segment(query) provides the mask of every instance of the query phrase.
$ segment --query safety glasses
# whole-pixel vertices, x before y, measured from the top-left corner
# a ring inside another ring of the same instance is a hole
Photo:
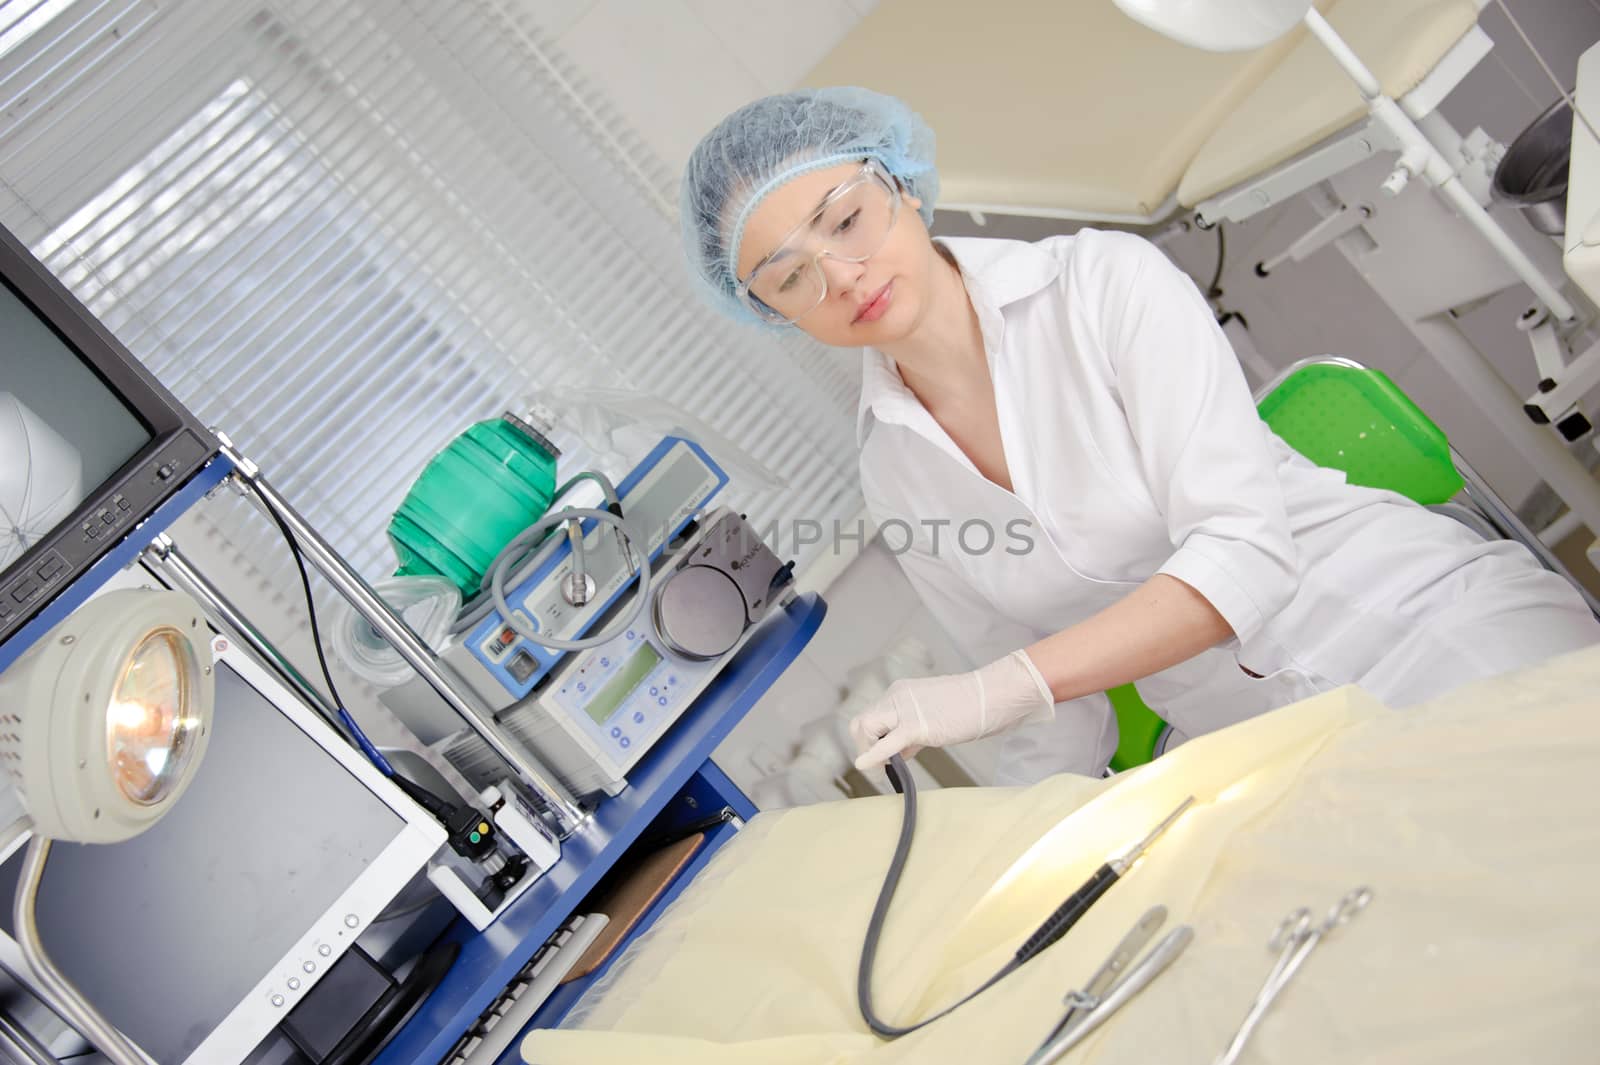
[[[901,198],[895,182],[874,160],[867,160],[857,174],[832,190],[810,216],[795,226],[775,248],[758,263],[739,287],[739,295],[761,318],[776,324],[794,324],[825,301],[828,289],[821,261],[824,257],[851,263],[864,262],[884,246],[896,220]]]

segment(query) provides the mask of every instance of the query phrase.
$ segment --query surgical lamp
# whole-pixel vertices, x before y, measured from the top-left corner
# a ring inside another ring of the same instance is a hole
[[[31,833],[12,913],[16,939],[48,1002],[116,1065],[146,1065],[146,1057],[91,1005],[51,961],[39,938],[34,906],[52,841],[113,844],[133,837],[154,825],[182,795],[198,769],[209,737],[213,703],[210,633],[196,604],[182,592],[124,588],[93,599],[62,622],[0,676],[0,759],[18,789]]]
[[[1374,120],[1391,136],[1400,149],[1399,164],[1382,186],[1391,196],[1400,193],[1413,177],[1423,177],[1434,186],[1460,216],[1473,226],[1530,289],[1558,323],[1572,323],[1578,315],[1574,307],[1550,282],[1461,182],[1451,164],[1399,103],[1384,95],[1378,79],[1309,0],[1113,0],[1124,13],[1149,28],[1183,44],[1211,51],[1240,51],[1263,47],[1301,23],[1323,46],[1360,91]]]

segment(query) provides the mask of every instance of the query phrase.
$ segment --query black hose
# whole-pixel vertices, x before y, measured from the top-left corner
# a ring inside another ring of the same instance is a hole
[[[1019,967],[1023,959],[1015,957],[974,991],[932,1016],[908,1026],[892,1025],[877,1016],[871,1003],[871,980],[874,961],[886,916],[908,857],[916,822],[916,793],[914,781],[902,757],[896,753],[885,768],[891,784],[904,798],[904,809],[900,833],[866,931],[858,970],[857,993],[859,1010],[864,1020],[875,1033],[887,1039],[899,1038],[943,1017],[991,987]]]
[[[1224,227],[1219,223],[1216,228],[1217,242],[1217,260],[1213,276],[1207,289],[1206,298],[1210,300],[1215,300],[1221,297],[1224,291],[1219,287],[1224,268],[1226,249]]]

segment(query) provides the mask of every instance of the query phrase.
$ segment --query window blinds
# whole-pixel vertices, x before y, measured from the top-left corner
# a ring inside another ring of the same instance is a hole
[[[15,0],[0,7],[0,217],[179,398],[234,439],[323,534],[371,579],[394,565],[382,529],[425,460],[471,421],[519,408],[540,389],[611,388],[660,398],[701,419],[775,476],[771,483],[736,478],[727,500],[782,531],[781,547],[805,564],[831,548],[831,525],[860,513],[853,434],[857,362],[792,335],[762,334],[723,320],[691,295],[677,243],[675,178],[558,52],[503,0],[438,3],[413,0]],[[238,511],[228,532],[242,551],[281,558],[272,531]],[[811,521],[830,533],[795,550],[793,529]]]

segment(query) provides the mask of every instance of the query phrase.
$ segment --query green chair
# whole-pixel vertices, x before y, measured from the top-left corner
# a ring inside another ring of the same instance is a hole
[[[1319,465],[1344,471],[1351,484],[1390,490],[1456,518],[1488,538],[1507,538],[1524,543],[1547,569],[1573,579],[1550,551],[1450,445],[1444,433],[1386,375],[1348,359],[1328,357],[1296,362],[1255,394],[1259,414],[1276,433],[1299,452]],[[1143,703],[1132,684],[1107,691],[1118,720],[1119,744],[1109,766],[1117,772],[1151,760],[1167,727],[1158,714]],[[1591,609],[1600,615],[1600,601],[1573,580]]]

